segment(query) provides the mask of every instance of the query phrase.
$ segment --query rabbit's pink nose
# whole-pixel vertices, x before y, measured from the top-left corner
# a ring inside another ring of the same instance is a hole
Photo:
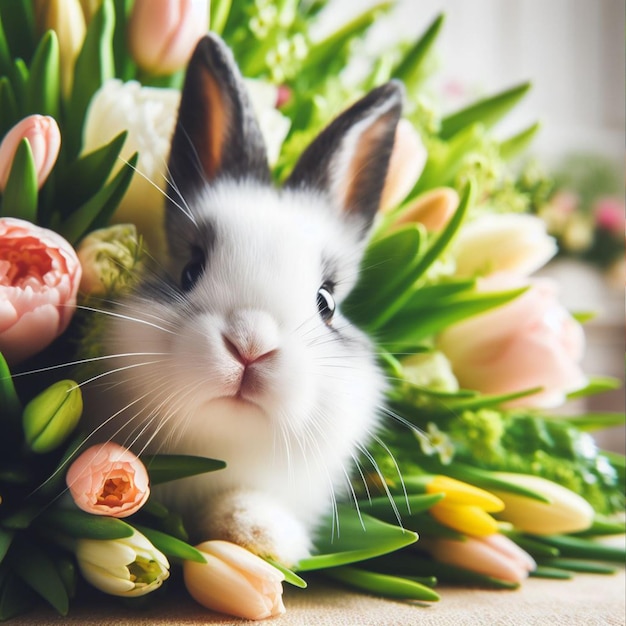
[[[277,351],[276,349],[265,350],[258,344],[250,343],[246,342],[246,345],[242,345],[234,340],[223,334],[223,339],[225,347],[230,354],[245,367],[257,362],[271,358]]]

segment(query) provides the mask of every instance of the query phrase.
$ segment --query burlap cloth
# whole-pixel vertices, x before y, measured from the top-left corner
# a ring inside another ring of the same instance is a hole
[[[625,579],[623,570],[615,575],[578,575],[570,581],[537,579],[527,580],[521,589],[514,591],[493,591],[440,587],[441,602],[428,606],[385,600],[331,586],[321,580],[312,580],[307,590],[287,588],[284,595],[287,613],[279,618],[260,623],[275,626],[493,626],[623,626],[625,622]],[[68,617],[57,616],[52,610],[41,609],[10,622],[16,626],[40,624],[78,624],[86,626],[152,626],[232,624],[238,626],[251,623],[211,613],[194,603],[183,593],[156,595],[144,610],[128,609],[98,596],[87,602],[75,603]]]

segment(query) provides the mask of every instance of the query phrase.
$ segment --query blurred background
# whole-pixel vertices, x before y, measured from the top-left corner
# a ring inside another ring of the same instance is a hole
[[[530,94],[499,127],[496,134],[505,137],[539,120],[542,125],[528,155],[555,180],[558,190],[544,217],[551,233],[558,238],[562,253],[539,273],[555,277],[561,285],[563,303],[573,312],[594,311],[595,318],[586,323],[587,346],[584,367],[589,374],[614,376],[624,382],[624,285],[625,281],[624,238],[625,56],[625,5],[621,0],[400,0],[391,14],[381,17],[363,44],[363,62],[394,40],[415,39],[440,12],[447,15],[438,41],[434,72],[426,97],[432,98],[443,111],[453,111],[482,96],[492,94],[525,81],[533,82]],[[567,404],[566,412],[597,411],[625,411],[624,388]],[[343,0],[334,0],[320,22],[319,30],[347,19],[366,4]],[[597,433],[598,442],[604,447],[624,453],[625,429],[617,428]],[[348,69],[346,80],[361,70],[357,65]]]

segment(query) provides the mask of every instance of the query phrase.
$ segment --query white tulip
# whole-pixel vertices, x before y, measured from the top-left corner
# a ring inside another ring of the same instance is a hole
[[[103,540],[81,539],[77,541],[75,552],[79,567],[85,579],[95,587],[104,592],[113,595],[130,597],[144,595],[157,589],[169,575],[169,563],[164,555],[158,551],[140,532],[136,531],[131,537],[113,540]]]

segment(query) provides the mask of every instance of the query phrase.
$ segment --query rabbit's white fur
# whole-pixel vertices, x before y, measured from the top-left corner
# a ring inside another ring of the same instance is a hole
[[[126,357],[118,359],[114,392],[121,406],[128,405],[129,427],[123,434],[126,444],[146,426],[141,440],[156,435],[149,447],[151,451],[194,454],[226,460],[227,469],[170,484],[163,492],[168,502],[184,513],[198,537],[220,536],[293,565],[308,552],[310,527],[330,508],[333,496],[343,492],[360,446],[366,444],[374,431],[384,383],[369,340],[336,312],[331,329],[320,317],[315,296],[330,271],[339,302],[356,281],[362,244],[353,228],[313,192],[279,191],[252,183],[219,182],[188,202],[196,225],[210,224],[215,236],[206,260],[207,269],[184,299],[153,299],[149,291],[130,299],[121,312],[149,323],[114,317],[106,343],[111,353],[155,353],[154,357],[137,357],[137,368]],[[248,367],[253,379],[237,399],[243,367],[225,346],[223,334],[239,345],[253,344],[260,353],[274,353]],[[172,267],[172,275],[180,275],[181,267]]]

